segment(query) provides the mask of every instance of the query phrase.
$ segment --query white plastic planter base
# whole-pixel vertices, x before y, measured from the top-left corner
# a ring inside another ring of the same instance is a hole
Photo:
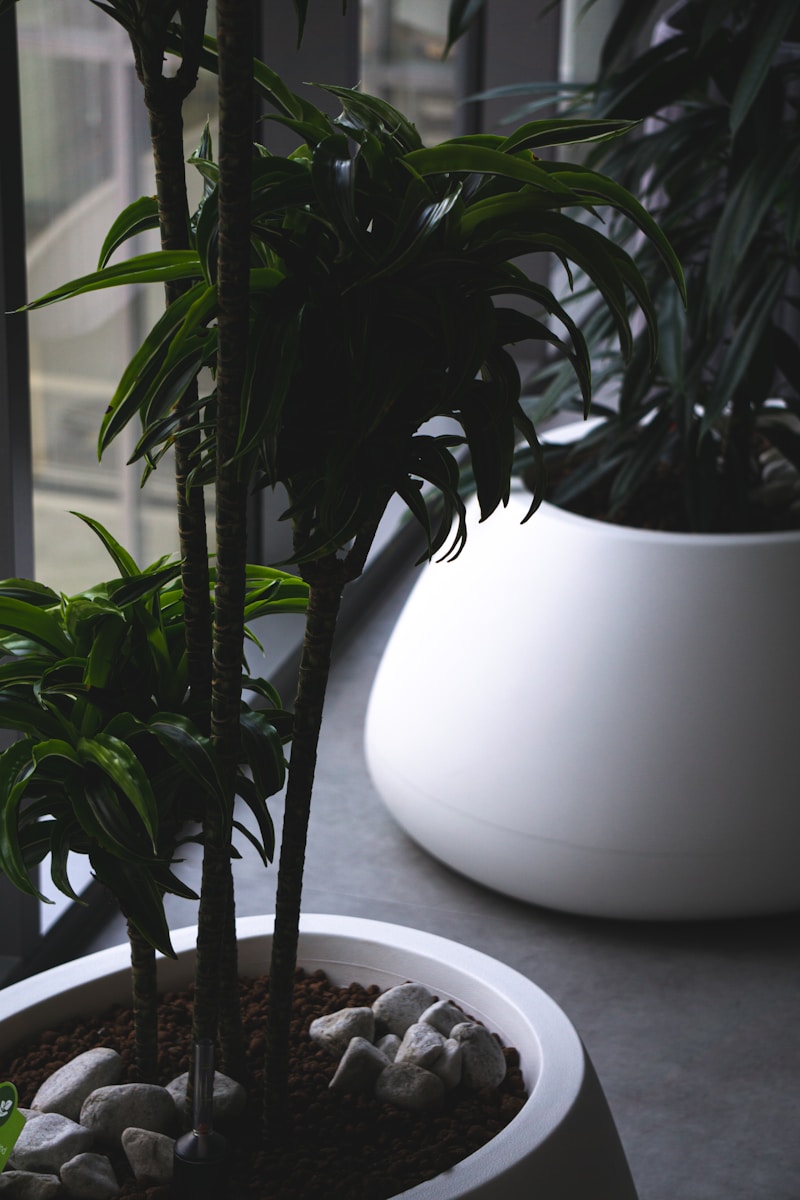
[[[636,1194],[617,1132],[597,1078],[576,1031],[558,1006],[530,980],[488,956],[433,935],[371,920],[325,915],[307,915],[302,919],[299,962],[310,971],[322,968],[336,984],[375,983],[382,989],[410,980],[424,982],[442,997],[452,998],[519,1050],[529,1099],[515,1119],[487,1145],[435,1179],[401,1193],[403,1200],[590,1200],[636,1200]],[[113,1003],[129,1001],[130,987],[128,948],[124,946],[98,953],[54,969],[0,991],[0,1044],[4,1049],[59,1020],[82,1013],[100,1012]],[[238,921],[241,974],[258,975],[268,970],[272,918],[258,917]],[[186,986],[193,974],[195,930],[186,928],[173,935],[178,961],[163,960],[160,965],[160,986],[167,990]]]
[[[397,623],[373,685],[366,725],[366,756],[376,787],[399,824],[429,852],[480,883],[527,901],[585,915],[639,919],[717,918],[784,911],[800,907],[800,806],[797,802],[800,755],[797,718],[800,658],[800,534],[686,536],[623,528],[583,518],[546,505],[521,527],[528,500],[518,495],[482,525],[471,519],[468,545],[457,561],[426,566]]]

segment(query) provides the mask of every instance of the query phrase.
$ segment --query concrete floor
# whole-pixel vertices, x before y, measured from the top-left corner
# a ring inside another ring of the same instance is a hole
[[[363,719],[371,682],[387,637],[414,577],[408,570],[374,603],[356,641],[350,636],[340,646],[329,691],[308,854],[304,900],[305,911],[370,916],[420,928],[469,944],[508,963],[541,985],[565,1010],[583,1039],[605,1089],[642,1200],[800,1200],[800,913],[766,919],[690,924],[636,924],[578,918],[531,907],[485,890],[435,862],[399,830],[382,806],[367,775],[362,748]],[[253,851],[246,849],[236,868],[237,913],[247,915],[272,911],[276,873],[264,871]],[[195,923],[193,905],[172,899],[168,906],[172,927]],[[112,921],[87,951],[125,940],[122,922]],[[196,878],[197,861],[186,863],[187,878]],[[280,826],[281,804],[274,802],[274,819]]]

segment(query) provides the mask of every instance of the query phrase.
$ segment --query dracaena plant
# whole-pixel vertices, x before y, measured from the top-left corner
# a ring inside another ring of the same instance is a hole
[[[462,446],[470,453],[483,518],[507,500],[518,436],[539,454],[535,429],[520,404],[520,379],[510,348],[526,341],[544,342],[566,358],[588,403],[592,382],[583,331],[548,288],[534,280],[517,260],[531,254],[551,254],[586,273],[612,314],[624,351],[632,345],[628,297],[634,297],[655,343],[656,318],[644,278],[624,249],[578,217],[602,208],[621,212],[658,251],[679,290],[682,274],[669,243],[632,193],[579,164],[543,156],[545,150],[624,134],[626,121],[534,121],[509,136],[465,136],[428,149],[402,114],[376,98],[333,86],[343,113],[334,119],[292,93],[263,64],[255,64],[254,80],[280,120],[298,133],[299,147],[288,159],[240,144],[235,180],[246,252],[239,262],[238,320],[244,331],[235,396],[220,387],[226,331],[222,255],[227,218],[224,121],[219,165],[212,161],[207,139],[195,160],[210,186],[189,227],[191,246],[108,265],[107,258],[129,235],[158,218],[146,199],[124,212],[108,236],[99,270],[40,298],[42,304],[116,284],[171,279],[185,289],[154,327],[127,369],[102,425],[101,448],[135,417],[142,431],[136,454],[152,470],[189,413],[197,435],[187,474],[194,487],[212,479],[232,485],[234,512],[244,483],[285,486],[295,535],[294,557],[309,586],[306,637],[294,717],[271,968],[267,1071],[269,1120],[278,1121],[285,1106],[289,1016],[306,833],[326,681],[342,590],[362,570],[387,501],[397,493],[424,528],[430,553],[459,553],[467,534],[459,485]],[[224,78],[222,39],[205,43],[204,60]],[[216,385],[204,396],[188,392],[204,368],[210,368]],[[426,428],[433,417],[448,418],[452,432],[438,434]]]
[[[643,497],[655,496],[669,528],[723,532],[794,527],[800,452],[800,363],[795,334],[800,304],[800,208],[797,178],[799,168],[800,18],[795,0],[738,0],[724,5],[682,0],[668,8],[657,41],[642,47],[636,42],[664,6],[651,0],[626,0],[605,40],[598,79],[561,93],[571,115],[644,120],[632,137],[594,149],[592,164],[638,192],[669,237],[687,273],[688,305],[681,308],[668,274],[648,245],[626,241],[649,282],[659,320],[661,354],[651,363],[645,334],[638,332],[628,361],[618,354],[608,316],[590,298],[584,313],[596,374],[610,402],[594,409],[601,422],[580,446],[552,450],[553,464],[572,468],[552,498],[567,505],[602,506],[610,516],[636,521]],[[576,407],[575,383],[555,364],[534,381],[527,409],[536,417]],[[478,5],[453,0],[453,36],[460,34]],[[534,107],[542,103],[542,85],[535,85]],[[676,490],[677,505],[672,505],[667,488]],[[655,507],[649,519],[663,519]]]
[[[266,864],[273,856],[274,834],[266,802],[284,783],[283,745],[291,721],[268,682],[242,673],[241,737],[236,790],[255,818],[258,836],[233,818],[218,756],[207,733],[209,711],[189,693],[184,611],[179,562],[161,559],[143,570],[98,522],[83,516],[104,543],[119,575],[73,596],[62,595],[37,582],[16,578],[0,582],[0,652],[7,657],[0,667],[0,725],[22,735],[0,755],[0,868],[18,888],[38,896],[30,871],[49,854],[52,881],[59,891],[78,901],[67,874],[69,854],[87,855],[94,876],[114,894],[128,922],[133,963],[138,1065],[143,1078],[154,1078],[156,1070],[155,967],[153,948],[174,957],[163,905],[165,892],[198,899],[172,870],[184,841],[197,838],[188,827],[201,821],[205,803],[221,807],[228,823],[252,843]],[[272,612],[303,611],[307,589],[301,580],[275,569],[249,566],[245,609],[249,620]]]

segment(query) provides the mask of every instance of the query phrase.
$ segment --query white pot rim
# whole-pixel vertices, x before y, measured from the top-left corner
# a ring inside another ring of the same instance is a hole
[[[629,542],[643,541],[666,544],[695,546],[699,552],[709,547],[758,545],[766,543],[777,545],[800,542],[800,530],[772,531],[749,533],[728,532],[706,533],[663,531],[616,524],[612,521],[605,521],[570,512],[545,500],[539,510],[567,523],[603,530],[608,538],[624,538]],[[548,430],[542,436],[543,444],[553,444],[564,445],[578,442],[601,422],[601,418],[590,418],[586,421],[571,421]],[[512,500],[516,506],[516,498],[524,499],[525,493],[520,489],[512,493]]]

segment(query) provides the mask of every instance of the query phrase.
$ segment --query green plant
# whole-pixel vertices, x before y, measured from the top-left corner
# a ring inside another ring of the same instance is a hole
[[[155,1076],[155,964],[149,947],[174,955],[162,902],[165,893],[198,898],[171,870],[182,845],[193,836],[187,827],[202,820],[204,801],[226,808],[228,801],[215,748],[201,729],[208,726],[208,712],[189,696],[183,595],[179,582],[180,562],[161,559],[143,571],[99,523],[82,516],[103,541],[120,576],[69,597],[30,580],[13,579],[0,582],[0,650],[7,658],[0,667],[0,725],[24,735],[0,755],[0,867],[16,887],[39,896],[29,872],[49,853],[52,881],[59,891],[78,901],[68,877],[68,855],[85,854],[96,878],[113,893],[129,923],[139,1022],[137,1042],[140,1073]],[[242,673],[242,730],[236,790],[255,817],[260,838],[229,815],[230,824],[254,844],[266,865],[274,851],[274,833],[265,800],[284,785],[283,743],[291,723],[269,683]],[[274,612],[304,610],[307,589],[301,581],[275,569],[249,566],[247,585],[247,620]]]
[[[308,586],[306,634],[295,703],[270,981],[267,1117],[277,1124],[285,1110],[287,1040],[307,825],[326,684],[341,595],[346,584],[361,573],[388,500],[398,493],[425,530],[430,553],[458,553],[466,537],[456,448],[469,447],[484,518],[508,498],[517,435],[539,454],[535,429],[519,403],[521,383],[508,347],[525,340],[542,341],[567,359],[588,402],[591,384],[584,335],[550,290],[533,281],[515,260],[532,252],[552,254],[586,272],[611,310],[622,346],[630,347],[629,292],[655,340],[655,315],[644,278],[624,250],[574,216],[604,208],[623,210],[662,256],[679,288],[682,274],[669,243],[632,193],[580,165],[536,158],[541,149],[616,136],[628,129],[627,121],[531,122],[513,135],[458,138],[428,150],[412,125],[390,106],[352,90],[330,87],[344,109],[335,120],[288,90],[273,72],[254,60],[249,8],[236,0],[218,0],[216,41],[198,42],[197,21],[173,27],[169,5],[154,22],[142,22],[143,6],[118,0],[108,7],[131,33],[154,127],[154,146],[175,170],[175,140],[162,143],[160,57],[166,47],[184,56],[187,81],[201,62],[219,79],[219,157],[213,163],[207,138],[194,160],[210,185],[196,214],[187,213],[182,176],[170,193],[182,215],[177,243],[166,236],[168,197],[144,200],[123,213],[103,246],[100,268],[35,302],[51,303],[91,289],[148,281],[169,285],[168,305],[123,376],[100,431],[102,448],[131,420],[141,423],[137,454],[148,474],[171,444],[183,448],[178,505],[214,481],[217,509],[214,644],[209,731],[227,804],[208,802],[203,811],[204,863],[200,903],[194,1035],[214,1038],[220,1026],[236,1059],[234,1017],[220,1001],[237,990],[230,932],[234,909],[229,870],[230,819],[240,745],[243,629],[246,612],[246,500],[252,487],[284,485],[295,538],[293,557]],[[298,136],[298,149],[286,159],[251,144],[253,86]],[[205,656],[202,620],[190,636],[188,562],[199,568],[201,539],[187,538],[182,548],[188,661]],[[111,265],[107,259],[133,232],[158,223],[163,250]],[[191,702],[206,696],[211,666],[188,676]],[[434,416],[449,418],[453,433],[431,434],[426,423]],[[201,396],[197,380],[209,368],[212,388]],[[168,105],[173,125],[181,109],[172,89]],[[444,498],[433,516],[428,489]]]
[[[552,499],[568,506],[588,501],[595,510],[636,518],[649,494],[656,495],[653,518],[698,531],[738,531],[796,526],[796,515],[789,509],[800,464],[800,358],[792,330],[800,305],[800,207],[796,182],[799,166],[800,26],[795,0],[740,0],[726,5],[683,0],[669,8],[662,39],[637,53],[636,39],[661,7],[653,2],[624,4],[605,41],[599,79],[561,94],[568,112],[645,121],[629,138],[593,149],[590,163],[638,192],[669,237],[686,271],[688,300],[685,311],[652,248],[625,234],[614,217],[611,230],[624,238],[648,282],[658,316],[661,353],[653,365],[641,334],[627,363],[616,351],[608,316],[590,299],[583,313],[598,384],[610,400],[594,410],[600,421],[580,445],[552,450],[553,470],[568,469]],[[557,364],[533,382],[526,406],[537,420],[554,411],[579,407],[573,382]],[[764,467],[773,482],[765,487]],[[586,303],[585,289],[575,299]]]

